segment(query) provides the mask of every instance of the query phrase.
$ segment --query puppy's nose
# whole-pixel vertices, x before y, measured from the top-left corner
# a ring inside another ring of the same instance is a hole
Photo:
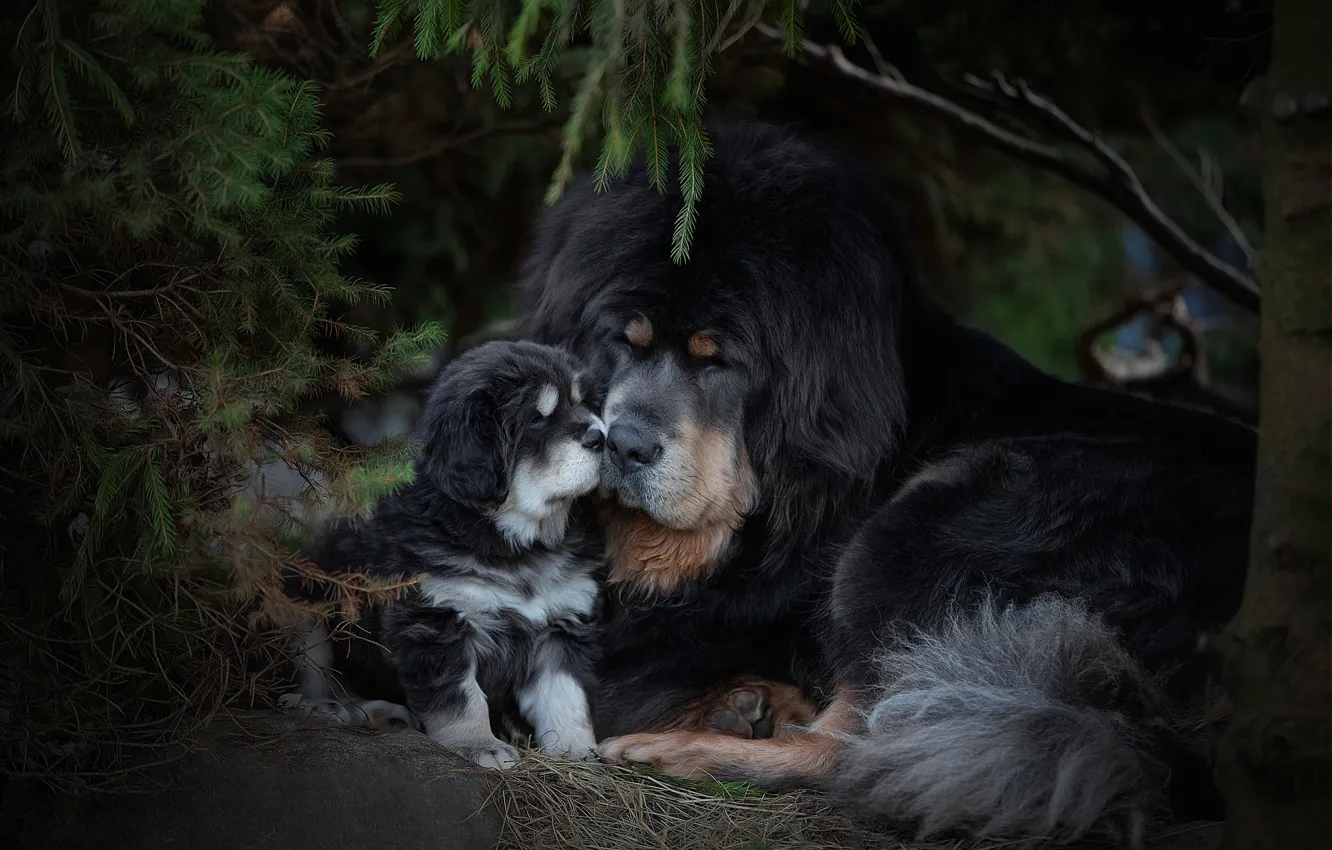
[[[662,446],[636,428],[623,425],[615,425],[610,428],[606,438],[606,446],[616,466],[623,472],[628,473],[652,464],[659,458],[662,452]]]
[[[582,446],[592,451],[600,451],[603,447],[605,443],[605,434],[600,426],[594,425],[589,427],[580,440]]]

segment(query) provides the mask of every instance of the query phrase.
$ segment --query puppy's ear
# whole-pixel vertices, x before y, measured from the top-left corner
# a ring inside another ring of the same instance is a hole
[[[423,446],[418,468],[427,481],[454,500],[477,507],[503,502],[507,495],[508,486],[506,438],[498,407],[488,393],[478,390],[461,399],[436,396],[430,400],[422,420],[420,436]]]

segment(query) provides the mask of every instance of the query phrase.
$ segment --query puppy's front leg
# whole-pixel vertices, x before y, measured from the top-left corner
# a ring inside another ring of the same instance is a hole
[[[487,699],[475,678],[474,671],[468,670],[464,679],[460,682],[432,689],[420,708],[413,708],[421,719],[427,735],[441,745],[483,767],[505,769],[517,763],[519,755],[516,749],[495,737],[491,729]],[[411,695],[409,690],[409,702],[415,702]]]
[[[595,759],[596,738],[594,733],[587,690],[592,680],[593,660],[590,628],[566,629],[550,635],[537,646],[527,679],[519,684],[516,694],[521,712],[534,728],[537,745],[544,753],[586,760]]]
[[[476,678],[476,666],[467,645],[467,628],[451,612],[403,607],[395,610],[386,619],[386,642],[391,653],[411,711],[420,719],[427,735],[441,745],[483,767],[505,769],[516,763],[520,756],[515,749],[494,736],[490,723],[487,699]]]

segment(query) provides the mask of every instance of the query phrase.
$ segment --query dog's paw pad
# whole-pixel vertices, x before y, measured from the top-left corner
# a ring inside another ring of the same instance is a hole
[[[767,707],[769,696],[766,688],[741,688],[733,691],[726,695],[725,699],[733,709],[749,720],[754,720],[760,718]]]
[[[759,686],[736,689],[726,694],[721,701],[723,707],[719,708],[710,715],[709,724],[711,731],[752,739],[769,738],[773,733],[772,705],[766,688]]]
[[[752,736],[752,730],[748,721],[735,711],[730,709],[719,709],[710,716],[708,724],[709,729],[721,733],[737,735],[748,738]]]

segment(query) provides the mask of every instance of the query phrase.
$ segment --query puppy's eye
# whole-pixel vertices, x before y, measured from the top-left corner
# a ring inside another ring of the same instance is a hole
[[[559,388],[553,384],[545,384],[540,389],[537,395],[532,421],[534,425],[544,421],[553,414],[560,401],[560,395]]]
[[[586,373],[582,373],[575,376],[569,384],[569,399],[572,405],[591,411],[597,411],[600,405],[595,378]]]

